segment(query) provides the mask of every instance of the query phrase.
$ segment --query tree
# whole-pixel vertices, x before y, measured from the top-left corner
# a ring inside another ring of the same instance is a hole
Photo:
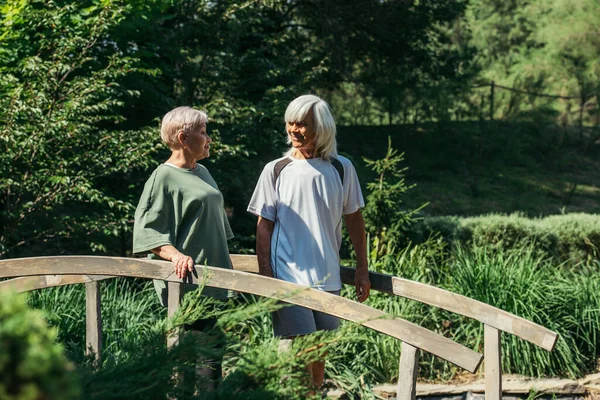
[[[33,255],[50,251],[67,252],[89,251],[89,243],[94,237],[117,236],[125,231],[133,209],[133,204],[110,192],[115,189],[126,191],[121,185],[124,174],[137,168],[147,168],[152,162],[150,155],[156,147],[156,141],[147,130],[131,131],[118,130],[118,124],[124,120],[118,112],[124,101],[137,94],[121,87],[117,81],[136,70],[135,59],[123,56],[112,49],[105,32],[122,18],[124,8],[111,2],[51,2],[37,1],[6,1],[2,10],[0,66],[0,104],[3,114],[0,124],[0,201],[1,210],[0,258],[22,254]],[[103,250],[106,242],[96,240],[94,248]]]

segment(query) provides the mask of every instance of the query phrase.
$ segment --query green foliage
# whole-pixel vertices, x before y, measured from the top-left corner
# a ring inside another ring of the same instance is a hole
[[[530,245],[512,249],[470,246],[460,246],[451,251],[439,240],[413,246],[399,255],[386,255],[372,262],[376,269],[414,280],[434,285],[481,301],[542,325],[558,333],[559,339],[554,350],[549,352],[509,334],[502,334],[502,372],[538,377],[545,376],[558,376],[578,378],[596,370],[596,359],[600,356],[600,323],[597,317],[600,306],[599,288],[600,276],[597,262],[584,265],[577,269],[560,268],[555,260],[537,255],[535,246]],[[456,314],[405,299],[373,292],[367,304],[442,334],[476,351],[483,352],[483,324]],[[341,345],[335,358],[357,376],[368,382],[391,382],[398,374],[396,361],[401,350],[400,343],[390,338],[365,329],[366,340]],[[423,353],[419,366],[419,374],[424,379],[439,381],[451,379],[458,372],[455,366]],[[352,289],[346,288],[343,295],[352,298]]]
[[[378,179],[367,184],[367,189],[370,190],[363,213],[367,232],[370,236],[373,243],[371,251],[377,254],[394,252],[397,245],[401,243],[403,233],[413,221],[413,215],[426,206],[424,205],[415,210],[402,210],[403,197],[414,186],[408,186],[405,181],[404,174],[407,168],[400,168],[399,164],[404,160],[404,154],[398,154],[396,150],[392,148],[391,138],[388,138],[388,148],[385,157],[375,161],[365,158],[365,163],[378,175]]]
[[[535,0],[517,1],[477,0],[471,2],[466,10],[464,27],[468,27],[470,35],[465,35],[465,40],[477,48],[478,55],[477,60],[482,70],[480,77],[487,82],[494,79],[497,83],[534,93],[550,94],[567,97],[558,101],[525,93],[502,91],[495,96],[496,114],[503,118],[533,120],[539,123],[551,121],[559,122],[566,129],[570,124],[579,126],[574,136],[588,146],[596,140],[598,133],[583,129],[583,125],[598,126],[598,107],[593,105],[598,92],[599,63],[600,45],[597,39],[600,19],[599,4],[593,0],[570,1],[558,0]]]
[[[118,124],[124,120],[118,111],[126,99],[137,94],[120,86],[118,81],[136,69],[135,60],[110,50],[105,31],[122,19],[123,9],[115,3],[90,1],[76,4],[39,1],[25,2],[11,1],[4,4],[0,32],[3,50],[0,54],[2,73],[0,79],[0,106],[4,110],[0,122],[0,173],[7,178],[0,181],[0,205],[3,211],[1,215],[3,229],[0,235],[0,257],[17,256],[25,244],[29,255],[37,253],[36,246],[51,247],[43,244],[51,239],[60,250],[59,240],[71,239],[71,253],[79,247],[89,251],[89,245],[77,243],[83,237],[119,236],[127,231],[133,208],[130,197],[112,194],[116,188],[121,189],[125,173],[136,168],[147,168],[152,162],[148,155],[155,149],[155,140],[145,131],[121,131]],[[104,249],[102,242],[96,242],[92,249]]]
[[[8,400],[33,400],[45,398],[77,399],[79,394],[79,388],[76,376],[73,371],[74,367],[66,359],[61,345],[55,344],[56,334],[56,329],[49,328],[43,318],[41,312],[28,309],[24,299],[20,296],[7,293],[0,293],[0,398]]]
[[[570,265],[575,265],[582,262],[587,263],[600,258],[600,218],[592,214],[567,214],[530,219],[518,213],[509,215],[493,214],[484,216],[463,218],[453,217],[427,217],[415,225],[411,233],[414,240],[418,242],[439,234],[448,243],[454,245],[464,245],[481,247],[490,246],[500,249],[517,249],[531,245],[535,246],[537,253],[546,257],[551,257],[558,262],[566,262]]]
[[[579,271],[557,268],[553,261],[536,255],[535,246],[531,245],[509,250],[475,247],[469,249],[459,248],[448,269],[448,276],[444,285],[447,289],[484,302],[542,325],[560,334],[556,348],[550,353],[515,337],[505,335],[502,351],[503,370],[508,373],[517,373],[531,376],[556,375],[579,377],[595,369],[600,350],[598,336],[600,321],[594,317],[600,308],[600,297],[598,291],[599,273],[597,267],[590,265]],[[481,338],[482,327],[471,322],[457,320],[451,334],[461,342],[468,341],[481,350],[483,342],[477,343],[468,337]]]

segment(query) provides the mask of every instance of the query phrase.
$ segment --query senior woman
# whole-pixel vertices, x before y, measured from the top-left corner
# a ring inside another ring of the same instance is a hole
[[[185,278],[186,274],[192,271],[195,264],[232,269],[227,242],[233,235],[225,213],[223,197],[209,171],[197,162],[210,156],[211,139],[207,133],[207,115],[203,112],[187,107],[178,107],[167,113],[162,120],[160,135],[162,140],[171,148],[171,155],[168,160],[156,168],[146,183],[136,210],[133,237],[133,253],[150,252],[149,258],[171,261],[175,272],[179,278]],[[213,361],[212,365],[199,372],[216,383],[221,375],[220,361]],[[167,303],[167,287],[164,281],[155,280],[154,284],[163,305]],[[226,299],[227,291],[222,289],[206,287],[203,294],[218,299]],[[214,327],[216,321],[212,319],[199,320],[189,328],[200,331]]]

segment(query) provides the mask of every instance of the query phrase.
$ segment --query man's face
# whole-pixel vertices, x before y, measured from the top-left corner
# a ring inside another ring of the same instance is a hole
[[[314,150],[316,146],[315,141],[315,134],[313,114],[313,110],[311,109],[302,121],[295,121],[286,123],[286,129],[293,147],[297,149]]]

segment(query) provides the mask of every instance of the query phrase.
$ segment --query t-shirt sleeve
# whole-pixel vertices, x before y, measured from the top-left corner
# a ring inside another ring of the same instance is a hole
[[[133,233],[133,252],[138,253],[145,252],[163,245],[174,245],[176,228],[172,201],[170,201],[168,196],[154,173],[146,183],[135,213],[135,217]]]
[[[360,208],[364,207],[365,205],[360,185],[356,171],[352,164],[349,160],[345,159],[343,162],[345,176],[344,181],[344,197],[343,214],[346,215],[356,212]]]
[[[247,209],[252,214],[274,221],[276,220],[276,197],[274,177],[273,163],[269,163],[264,168],[260,176]]]
[[[223,217],[222,217],[224,222],[223,222],[225,230],[227,240],[229,240],[233,238],[234,236],[234,234],[230,226],[229,221],[226,213],[224,209],[223,212]]]

